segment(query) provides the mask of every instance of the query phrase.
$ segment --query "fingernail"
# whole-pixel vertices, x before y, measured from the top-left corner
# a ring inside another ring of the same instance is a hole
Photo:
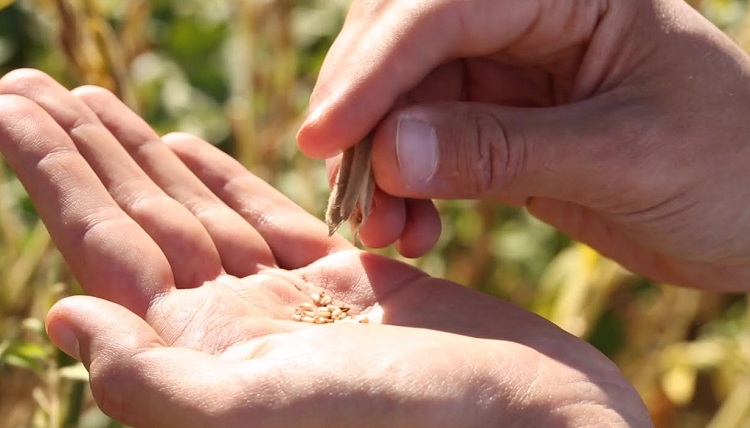
[[[317,124],[330,108],[323,104],[320,104],[311,111],[298,130],[296,135],[296,139],[299,146],[307,155],[317,158],[330,158],[339,154],[343,151],[337,147],[331,148],[325,146],[330,143],[327,139],[321,141],[320,132],[325,132]],[[309,148],[314,144],[314,149]],[[318,143],[313,143],[316,139]]]
[[[301,128],[303,128],[317,121],[320,117],[322,115],[323,109],[321,105],[316,106],[318,107],[313,108],[303,122]]]
[[[408,117],[400,118],[397,127],[396,150],[400,170],[407,187],[418,186],[425,184],[434,176],[438,165],[438,150],[436,134],[434,129],[428,122]]]
[[[77,336],[74,334],[72,329],[66,324],[58,319],[48,324],[47,329],[47,334],[56,346],[58,346],[63,352],[80,361],[80,355],[79,342]]]

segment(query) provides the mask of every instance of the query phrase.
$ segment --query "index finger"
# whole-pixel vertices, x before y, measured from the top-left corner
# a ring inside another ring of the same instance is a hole
[[[624,6],[607,4],[603,1],[588,2],[544,0],[517,1],[501,0],[399,2],[400,1],[358,1],[353,4],[342,31],[334,43],[324,63],[311,99],[311,113],[297,135],[299,147],[307,155],[318,158],[331,157],[362,139],[395,105],[399,97],[418,85],[436,67],[452,59],[483,56],[541,67],[559,67],[558,60],[567,55],[578,56],[581,46],[590,43],[605,14],[616,16]],[[597,48],[604,51],[613,46],[620,32],[616,24],[628,21],[621,16],[607,23],[610,27]],[[605,65],[591,60],[590,85],[596,81],[595,76],[604,70]],[[570,68],[570,61],[565,61],[565,67]]]

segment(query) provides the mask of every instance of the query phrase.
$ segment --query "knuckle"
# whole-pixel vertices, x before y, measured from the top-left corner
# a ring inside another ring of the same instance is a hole
[[[498,118],[490,112],[482,111],[473,111],[471,117],[474,133],[464,162],[466,170],[466,176],[473,191],[480,196],[487,196],[510,184],[520,169],[523,159],[522,152],[513,148],[517,147],[511,144],[505,124]]]

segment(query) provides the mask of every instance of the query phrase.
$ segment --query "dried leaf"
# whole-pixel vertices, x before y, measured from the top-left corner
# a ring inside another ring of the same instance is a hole
[[[325,219],[329,229],[329,236],[332,236],[344,221],[349,220],[355,240],[357,232],[369,215],[375,184],[371,166],[372,133],[359,143],[345,151],[343,155],[338,175],[329,200]]]

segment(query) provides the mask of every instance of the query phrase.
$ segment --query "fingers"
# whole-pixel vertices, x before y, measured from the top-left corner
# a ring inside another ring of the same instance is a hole
[[[364,246],[372,248],[383,248],[395,243],[397,249],[401,255],[412,258],[419,257],[428,251],[436,242],[440,235],[441,227],[439,214],[431,200],[406,199],[392,196],[376,188],[369,217],[359,230],[359,238]],[[330,182],[335,177],[340,161],[340,157],[330,159],[326,162]]]
[[[92,86],[79,88],[72,93],[85,102],[146,174],[165,192],[177,201],[198,219],[210,236],[221,259],[221,263],[226,271],[232,275],[241,277],[253,274],[266,267],[275,266],[273,255],[263,238],[256,230],[235,211],[231,209],[191,172],[153,130],[150,126],[112,94],[104,89]],[[164,139],[175,138],[168,136]]]
[[[141,315],[145,314],[150,301],[175,284],[169,264],[160,248],[144,230],[120,209],[70,138],[46,111],[37,104],[24,97],[0,93],[0,150],[29,193],[41,218],[78,280],[88,293],[117,302]],[[7,81],[3,79],[1,87],[6,88]]]
[[[422,256],[434,246],[440,236],[442,227],[439,214],[435,206],[431,200],[419,199],[405,199],[407,216],[403,231],[396,245],[399,253],[405,257],[413,258]]]
[[[7,74],[0,82],[0,93],[23,96],[40,106],[69,135],[79,152],[120,207],[146,231],[156,243],[170,262],[176,283],[179,287],[195,287],[217,276],[223,271],[220,259],[211,238],[199,221],[179,203],[163,192],[128,154],[117,140],[103,125],[94,112],[84,103],[48,76],[36,70],[20,70]],[[138,132],[140,123],[133,121],[131,117],[121,117],[121,129]],[[122,234],[115,234],[108,239],[122,238]],[[90,212],[95,212],[97,207],[89,207]],[[64,199],[70,195],[58,195]]]
[[[230,207],[237,212],[261,234],[267,243],[280,267],[288,269],[295,269],[309,264],[318,259],[334,252],[352,248],[351,244],[339,236],[328,237],[327,227],[323,222],[306,212],[271,186],[249,172],[239,163],[217,148],[208,144],[197,138],[186,134],[173,134],[164,140],[169,147],[192,172],[215,194]]]
[[[450,2],[433,0],[424,2],[358,1],[352,5],[344,27],[327,56],[311,99],[312,112],[298,133],[298,142],[302,151],[313,157],[330,157],[359,140],[371,130],[396,102],[399,97],[413,88],[434,69],[450,59],[481,56],[545,68],[548,72],[561,74],[560,81],[576,82],[577,87],[569,90],[579,93],[587,92],[600,81],[600,75],[607,71],[602,63],[594,61],[583,69],[579,79],[563,75],[572,71],[562,69],[581,57],[581,47],[586,41],[593,42],[597,25],[606,22],[609,27],[605,34],[597,35],[597,48],[604,51],[613,46],[621,35],[621,27],[630,23],[630,19],[620,11],[633,6],[610,4],[606,2],[540,1],[515,2],[487,0],[468,2]],[[603,15],[608,14],[618,18],[605,20]]]
[[[359,231],[359,238],[364,246],[371,248],[383,248],[395,243],[396,248],[401,255],[408,258],[414,258],[422,256],[434,246],[440,236],[442,227],[439,213],[431,200],[425,199],[405,199],[394,197],[383,192],[378,189],[373,200],[373,207],[370,215]]]
[[[406,207],[403,199],[389,195],[383,192],[376,186],[373,195],[368,218],[360,227],[358,233],[360,241],[367,247],[374,248],[383,248],[397,241],[403,231],[406,217]],[[326,160],[326,166],[330,187],[332,188],[337,177],[342,157],[338,156]]]

